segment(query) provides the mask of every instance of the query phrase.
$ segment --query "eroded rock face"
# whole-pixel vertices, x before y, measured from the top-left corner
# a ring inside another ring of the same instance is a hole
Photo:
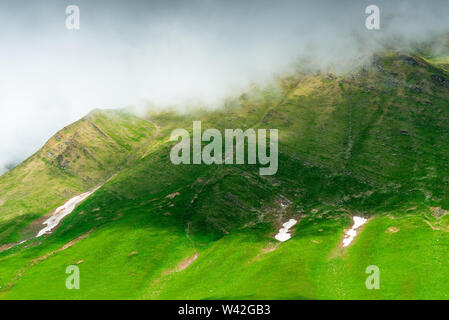
[[[418,66],[419,64],[415,59],[409,56],[405,55],[401,55],[397,58],[402,61],[403,61],[408,64],[414,66]]]
[[[388,233],[396,233],[400,231],[400,228],[398,227],[393,226],[389,227],[386,231]]]
[[[430,209],[432,213],[432,215],[436,217],[436,218],[440,218],[445,215],[449,213],[449,211],[446,210],[440,207],[431,207]]]
[[[443,87],[448,88],[449,88],[449,79],[446,78],[442,76],[438,75],[431,75],[431,80],[436,84]]]

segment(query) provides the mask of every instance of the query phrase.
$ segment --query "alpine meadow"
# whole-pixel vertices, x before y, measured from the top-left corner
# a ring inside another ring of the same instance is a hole
[[[118,87],[108,87],[109,72],[102,79],[95,76],[102,64],[114,64],[108,54],[124,62],[116,75],[119,82],[128,69],[137,74],[141,65],[126,62],[127,49],[106,53],[91,69],[89,63],[80,68],[81,77],[69,67],[68,80],[52,81],[45,74],[37,81],[44,89],[17,92],[16,98],[38,105],[43,120],[24,111],[22,116],[34,123],[25,130],[7,131],[7,123],[0,129],[3,158],[21,148],[17,160],[0,177],[0,300],[52,299],[225,300],[408,300],[449,299],[449,29],[424,30],[417,37],[410,35],[422,25],[383,38],[378,36],[398,25],[388,19],[389,6],[378,0],[379,12],[364,9],[377,3],[361,2],[352,21],[338,20],[364,32],[354,43],[364,48],[356,58],[352,48],[314,54],[319,47],[312,45],[296,52],[289,31],[269,25],[293,52],[292,64],[271,64],[264,57],[282,60],[259,35],[253,39],[233,30],[235,48],[207,52],[225,55],[241,71],[246,62],[269,73],[246,83],[231,66],[216,83],[214,70],[206,66],[210,88],[183,69],[158,71],[147,98],[141,84],[148,80],[123,77]],[[71,36],[69,43],[78,41],[89,28],[109,28],[104,21],[96,23],[82,2],[65,13],[66,5],[61,6],[60,28]],[[214,100],[175,99],[185,91],[179,81],[185,75],[189,84],[199,81],[209,95],[214,84],[221,88],[228,82],[237,86]],[[58,113],[46,108],[44,100],[65,110],[65,84],[86,93],[86,97],[75,101],[85,108]],[[230,10],[235,16],[247,11],[271,20],[266,11],[257,11],[267,3],[254,1],[243,10],[238,2],[229,1]],[[144,12],[122,2],[124,20],[111,28],[120,33],[126,23],[142,24],[126,16]],[[167,13],[190,16],[189,6],[208,6],[200,1],[187,1],[182,10],[174,0]],[[169,63],[177,63],[189,54],[167,40],[174,52]],[[137,107],[117,93],[122,90],[139,100],[141,92],[146,100]],[[262,41],[249,60],[242,58],[252,42]],[[20,144],[33,135],[45,138],[45,144]],[[194,11],[202,17],[221,11],[215,7]],[[132,47],[145,38],[118,37]],[[1,113],[17,110],[0,98]],[[215,35],[215,21],[206,19],[203,26]],[[326,41],[318,29],[309,30],[315,39]],[[63,24],[66,17],[77,20],[70,30]],[[153,98],[150,92],[158,92],[174,101]],[[185,63],[197,69],[202,56]],[[84,53],[73,53],[68,61],[86,58]],[[380,20],[369,24],[370,14],[380,14]],[[116,41],[105,31],[100,41]],[[48,137],[41,127],[56,128]],[[142,48],[142,69],[148,58]],[[164,91],[155,85],[168,80]],[[221,34],[220,43],[228,41],[227,34]],[[116,99],[118,104],[98,105]],[[35,92],[50,94],[47,100]],[[77,111],[84,114],[73,123]],[[55,57],[56,72],[62,72]],[[429,12],[444,11],[432,6]],[[162,48],[159,63],[165,62]],[[154,34],[166,32],[155,27]],[[51,32],[44,26],[38,32]],[[222,24],[231,28],[232,20]]]

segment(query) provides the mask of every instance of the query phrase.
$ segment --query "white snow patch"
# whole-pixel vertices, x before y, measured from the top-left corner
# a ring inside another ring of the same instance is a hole
[[[296,224],[297,222],[298,221],[294,219],[290,219],[290,220],[283,224],[283,228],[280,229],[278,234],[275,237],[276,240],[283,242],[291,238],[291,234],[288,232],[290,228]]]
[[[347,247],[354,239],[357,234],[358,230],[357,229],[367,222],[367,219],[366,219],[362,217],[354,216],[353,219],[354,224],[353,224],[352,228],[345,232],[345,235],[343,241],[343,247]]]
[[[96,191],[101,187],[101,185],[89,191],[74,197],[69,200],[64,204],[56,209],[53,215],[42,224],[47,226],[41,229],[35,237],[39,237],[45,234],[49,234],[60,222],[63,218],[72,213],[75,208],[88,197]]]

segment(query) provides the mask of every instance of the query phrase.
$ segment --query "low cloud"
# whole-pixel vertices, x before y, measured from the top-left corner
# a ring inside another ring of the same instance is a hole
[[[224,98],[242,91],[251,83],[269,81],[273,75],[291,71],[299,57],[306,57],[315,68],[346,72],[364,61],[386,41],[394,37],[400,37],[406,41],[427,40],[433,33],[446,31],[449,23],[446,18],[449,6],[445,1],[420,2],[416,1],[313,1],[268,1],[262,0],[232,1],[195,0],[187,1],[76,1],[81,13],[81,30],[72,32],[65,28],[65,7],[74,3],[67,1],[18,1],[13,5],[0,4],[0,39],[4,49],[0,53],[0,173],[33,153],[58,130],[83,116],[95,108],[119,108],[149,101],[161,108],[174,105],[184,106],[188,103],[201,103],[211,108],[220,107]],[[381,10],[381,31],[368,31],[365,27],[365,7],[371,4],[377,4]]]

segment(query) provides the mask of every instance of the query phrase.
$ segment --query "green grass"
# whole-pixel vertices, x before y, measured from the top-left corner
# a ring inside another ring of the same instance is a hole
[[[73,196],[101,183],[102,187],[65,219],[52,235],[32,240],[0,253],[0,298],[11,299],[441,299],[448,298],[448,216],[435,218],[430,207],[448,209],[449,157],[449,101],[449,89],[432,79],[432,74],[449,78],[435,57],[389,52],[380,53],[374,64],[352,74],[336,76],[292,74],[278,78],[278,85],[250,88],[240,96],[228,99],[223,109],[211,111],[198,109],[194,113],[180,114],[173,111],[151,112],[143,119],[124,111],[96,111],[58,133],[36,154],[0,178],[0,246],[33,236],[40,227],[35,221]],[[171,164],[169,134],[175,127],[191,130],[192,120],[202,120],[202,128],[279,128],[279,169],[275,176],[259,176],[258,165],[218,166]],[[348,249],[340,248],[344,229],[350,227],[353,214],[371,218]],[[298,219],[293,238],[280,244],[272,238],[281,225],[290,218]],[[67,290],[65,268],[80,261],[81,290]],[[367,290],[365,268],[376,264],[380,269],[381,290]],[[199,257],[183,270],[177,269],[196,253]],[[63,251],[59,249],[82,235],[87,236]]]
[[[137,224],[126,218],[113,227],[102,228],[74,246],[30,268],[4,297],[8,299],[105,299],[320,299],[448,299],[449,284],[445,280],[449,275],[446,266],[449,258],[447,232],[433,230],[418,216],[394,219],[384,216],[373,218],[358,236],[352,246],[342,251],[339,245],[341,240],[343,228],[349,226],[349,219],[326,219],[302,221],[297,225],[295,236],[272,251],[266,253],[263,249],[272,248],[275,241],[255,230],[234,233],[210,244],[197,248],[199,256],[188,268],[180,272],[173,271],[180,262],[194,253],[191,244],[180,229],[172,226],[163,226],[150,220],[145,225],[140,218]],[[67,290],[65,286],[65,268],[79,260],[85,260],[79,265],[81,274],[81,290]],[[368,290],[365,286],[366,275],[365,270],[368,265],[377,265],[380,269],[380,290]],[[399,228],[398,232],[390,234],[387,230],[392,226]]]
[[[35,233],[35,228],[22,228],[39,217],[50,212],[69,198],[103,182],[113,175],[120,167],[128,162],[131,156],[137,156],[137,148],[144,143],[148,144],[155,130],[154,125],[145,120],[124,112],[114,111],[95,111],[84,118],[70,126],[63,129],[47,142],[44,147],[13,170],[3,175],[0,180],[0,186],[2,203],[0,207],[0,243],[14,242],[29,237]]]

